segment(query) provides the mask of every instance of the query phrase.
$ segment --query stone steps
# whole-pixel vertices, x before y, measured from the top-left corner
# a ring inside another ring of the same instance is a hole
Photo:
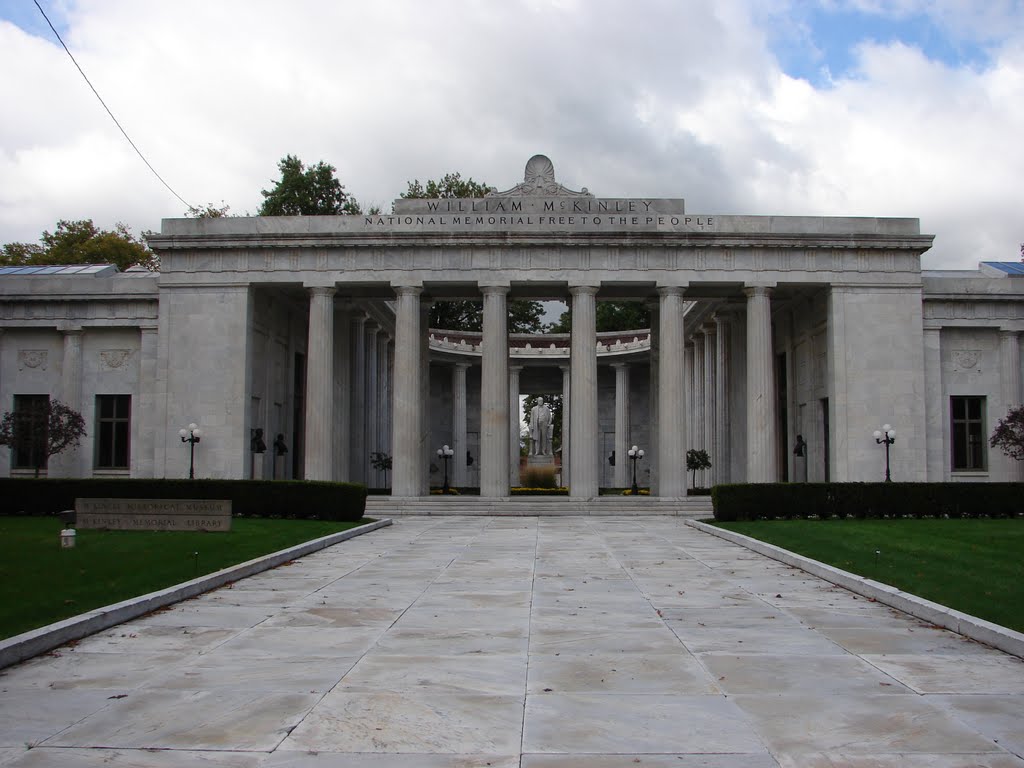
[[[521,496],[498,498],[482,498],[478,496],[438,496],[424,497],[368,496],[365,513],[371,517],[414,515],[533,516],[620,516],[665,515],[699,519],[712,517],[711,497],[672,498],[603,496],[591,499],[572,499],[567,497]]]

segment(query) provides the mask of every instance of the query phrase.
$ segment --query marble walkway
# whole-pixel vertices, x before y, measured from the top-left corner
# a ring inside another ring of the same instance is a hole
[[[854,595],[670,518],[446,518],[403,518],[386,528],[98,635],[0,673],[0,766],[306,768],[603,767],[758,768],[799,766],[1024,768],[1024,662]]]

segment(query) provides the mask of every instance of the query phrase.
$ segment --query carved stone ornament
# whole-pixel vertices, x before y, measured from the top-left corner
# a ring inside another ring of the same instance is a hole
[[[19,350],[18,357],[19,370],[24,370],[25,368],[47,370],[48,354],[48,350]]]
[[[118,369],[122,367],[131,356],[133,351],[129,349],[110,349],[100,351],[100,357],[104,365],[109,369]]]
[[[553,163],[548,157],[539,154],[530,158],[525,167],[524,182],[506,191],[492,191],[487,193],[486,197],[536,196],[543,197],[594,197],[585,187],[580,191],[573,191],[558,183],[555,179]]]
[[[958,350],[953,352],[953,358],[955,366],[959,369],[971,369],[976,367],[981,357],[981,350]]]

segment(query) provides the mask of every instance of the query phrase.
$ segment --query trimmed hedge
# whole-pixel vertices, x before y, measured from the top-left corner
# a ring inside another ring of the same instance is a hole
[[[364,516],[367,488],[359,484],[304,481],[215,480],[89,478],[19,478],[0,478],[0,515],[50,515],[74,508],[76,498],[201,499],[231,499],[234,516],[298,518],[356,522]]]
[[[822,518],[943,517],[1012,517],[1024,513],[1024,483],[901,483],[802,483],[717,485],[712,491],[715,519],[723,522],[772,519],[818,517]]]

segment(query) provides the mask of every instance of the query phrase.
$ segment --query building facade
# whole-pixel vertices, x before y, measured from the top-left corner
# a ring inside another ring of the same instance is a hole
[[[159,273],[98,267],[0,269],[0,403],[5,410],[28,412],[44,398],[59,399],[83,414],[90,434],[78,449],[51,459],[45,471],[52,476],[187,477],[190,457],[177,432],[193,422],[204,432],[196,451],[197,477],[354,480],[414,498],[441,481],[435,451],[444,443],[454,448],[454,485],[479,487],[483,496],[503,497],[518,480],[519,394],[558,395],[563,399],[561,461],[571,497],[591,498],[602,486],[627,486],[625,461],[608,462],[634,444],[645,448],[641,477],[661,497],[686,495],[685,450],[707,449],[713,463],[697,483],[881,480],[885,460],[871,433],[889,423],[897,430],[891,468],[894,480],[1020,480],[1021,466],[987,445],[996,420],[1024,399],[1020,348],[1024,322],[1024,271],[1015,263],[986,263],[971,271],[928,272],[920,264],[932,241],[915,219],[729,216],[688,214],[683,200],[599,198],[558,185],[548,158],[531,158],[522,184],[477,200],[398,200],[391,215],[167,219],[149,242],[163,264]],[[571,335],[521,337],[508,334],[508,301],[523,298],[569,302]],[[648,302],[652,327],[613,335],[596,333],[595,306],[603,300]],[[483,332],[470,334],[426,327],[431,301],[482,300]],[[0,474],[31,473],[26,452],[13,449]]]

